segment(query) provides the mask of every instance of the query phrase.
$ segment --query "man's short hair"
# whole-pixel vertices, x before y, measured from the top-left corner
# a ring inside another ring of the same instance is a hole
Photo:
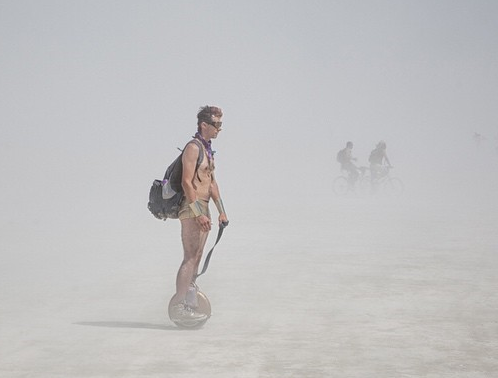
[[[199,127],[202,122],[210,123],[213,121],[212,118],[213,116],[217,117],[221,117],[223,116],[222,109],[218,107],[206,105],[206,106],[200,108],[198,113],[197,116],[198,121],[197,124]]]

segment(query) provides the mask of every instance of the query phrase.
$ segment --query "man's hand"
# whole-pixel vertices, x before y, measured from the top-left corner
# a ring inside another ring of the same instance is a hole
[[[211,230],[211,220],[205,215],[201,215],[195,218],[202,231],[207,232]]]
[[[225,213],[221,213],[218,218],[218,224],[225,223],[229,224],[228,223],[228,220],[226,215]]]

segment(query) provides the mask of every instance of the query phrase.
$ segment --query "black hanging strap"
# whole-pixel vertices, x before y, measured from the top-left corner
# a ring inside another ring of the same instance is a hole
[[[203,268],[202,269],[200,273],[196,275],[196,278],[204,274],[207,269],[208,268],[210,259],[213,251],[215,247],[218,243],[223,233],[224,228],[228,225],[228,221],[220,223],[217,237],[215,243],[211,249],[208,253],[204,262]]]

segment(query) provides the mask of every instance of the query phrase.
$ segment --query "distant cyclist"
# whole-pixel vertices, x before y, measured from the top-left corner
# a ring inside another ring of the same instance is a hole
[[[349,176],[348,178],[350,187],[354,187],[355,184],[359,176],[358,167],[352,162],[358,159],[352,156],[353,143],[350,141],[348,141],[345,148],[340,150],[337,155],[337,160],[341,166],[341,170],[347,171]]]
[[[478,150],[481,146],[481,143],[486,140],[486,137],[476,132],[474,132],[473,139],[476,147]]]
[[[384,176],[388,173],[388,169],[392,167],[386,152],[387,146],[384,141],[380,141],[376,146],[376,147],[371,153],[369,158],[371,174],[372,184],[375,184],[377,180]]]

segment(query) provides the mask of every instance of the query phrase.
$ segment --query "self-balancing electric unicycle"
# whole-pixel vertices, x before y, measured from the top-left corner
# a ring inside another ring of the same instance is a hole
[[[187,296],[187,305],[191,306],[197,312],[206,315],[206,318],[200,321],[184,320],[178,320],[173,318],[174,314],[172,309],[174,304],[172,302],[174,295],[171,299],[168,308],[168,313],[170,318],[178,327],[188,329],[194,329],[202,327],[207,321],[211,316],[211,306],[209,301],[207,297],[204,293],[199,290],[198,286],[194,283],[192,283]]]
[[[191,283],[186,299],[186,305],[189,306],[197,312],[206,315],[206,317],[199,321],[175,319],[173,309],[174,303],[172,302],[174,295],[170,300],[168,308],[168,314],[170,318],[178,327],[188,329],[195,329],[203,326],[211,316],[211,305],[206,295],[200,291],[195,281],[200,275],[204,274],[207,269],[213,251],[222,236],[223,230],[228,224],[228,222],[220,223],[218,234],[214,245],[207,255],[201,272],[195,276],[194,282]]]

